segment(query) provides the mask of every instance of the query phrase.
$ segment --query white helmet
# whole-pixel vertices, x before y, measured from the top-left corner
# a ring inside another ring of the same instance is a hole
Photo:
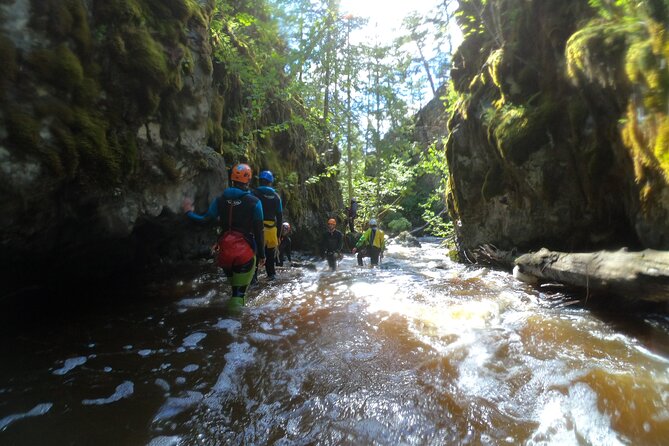
[[[287,222],[283,222],[282,224],[282,228],[286,229],[290,229],[290,224]]]
[[[375,218],[371,218],[369,222],[370,226],[376,226],[377,224],[377,222]]]

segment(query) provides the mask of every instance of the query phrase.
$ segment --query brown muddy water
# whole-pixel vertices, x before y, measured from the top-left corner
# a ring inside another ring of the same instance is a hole
[[[67,305],[46,296],[25,301],[10,313],[3,309],[0,350],[0,445],[15,445],[439,445],[669,445],[669,318],[664,314],[623,312],[606,306],[564,305],[568,299],[517,282],[508,273],[451,263],[434,240],[423,240],[423,249],[392,246],[379,269],[358,268],[352,255],[344,258],[337,273],[325,272],[325,263],[317,260],[315,268],[282,268],[275,282],[264,281],[250,292],[251,301],[240,315],[228,315],[225,304],[228,288],[210,264],[203,263],[121,291],[98,290]]]

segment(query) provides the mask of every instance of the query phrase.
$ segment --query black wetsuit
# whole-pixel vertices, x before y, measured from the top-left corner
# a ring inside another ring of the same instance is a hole
[[[331,270],[336,270],[337,264],[337,258],[340,254],[343,247],[343,234],[339,230],[335,229],[332,231],[326,231],[323,236],[321,246],[321,253],[327,260]]]

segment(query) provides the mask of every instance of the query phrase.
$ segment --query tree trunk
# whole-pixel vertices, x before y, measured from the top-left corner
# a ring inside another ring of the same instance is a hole
[[[669,302],[669,251],[646,250],[637,252],[629,252],[625,250],[613,251],[601,251],[590,253],[570,253],[556,252],[543,249],[535,253],[524,254],[515,260],[521,274],[530,275],[542,280],[555,281],[591,290],[598,290],[617,295],[629,300],[642,300],[654,302]]]

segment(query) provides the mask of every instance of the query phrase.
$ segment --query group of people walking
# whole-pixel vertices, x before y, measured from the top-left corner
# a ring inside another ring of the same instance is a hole
[[[383,258],[383,253],[385,249],[385,235],[384,231],[378,228],[376,219],[372,218],[369,222],[369,226],[358,239],[351,253],[357,254],[357,262],[359,266],[363,266],[363,257],[370,257],[370,262],[372,267],[378,266],[380,258]],[[327,223],[327,230],[322,238],[321,245],[321,250],[322,256],[326,258],[329,268],[333,271],[337,269],[337,262],[343,258],[344,240],[342,232],[336,229],[336,219],[330,218]],[[352,225],[350,218],[347,224]],[[351,232],[355,232],[354,228]]]
[[[225,189],[221,195],[213,200],[205,214],[195,213],[192,200],[184,200],[184,209],[188,217],[197,221],[217,220],[221,228],[221,235],[212,250],[215,255],[218,266],[222,268],[232,288],[230,306],[236,308],[245,305],[245,294],[251,282],[257,278],[257,269],[264,266],[269,280],[276,278],[276,264],[282,265],[285,258],[291,261],[290,223],[283,221],[283,205],[280,197],[272,187],[273,175],[270,171],[262,171],[259,175],[259,187],[254,190],[249,189],[253,170],[246,164],[238,164],[232,168],[230,175],[231,186]],[[276,248],[281,249],[277,256]]]
[[[283,266],[285,259],[292,263],[291,254],[291,225],[283,220],[283,204],[281,198],[272,186],[274,179],[272,172],[265,170],[258,175],[259,186],[252,191],[250,185],[253,174],[251,167],[246,164],[237,164],[232,169],[230,175],[231,186],[225,189],[222,194],[211,202],[206,212],[202,214],[196,213],[191,199],[184,200],[183,206],[187,216],[196,221],[218,221],[221,228],[221,234],[212,251],[216,258],[217,265],[222,268],[232,288],[232,295],[228,305],[235,309],[244,305],[246,292],[252,281],[257,280],[257,270],[264,266],[268,280],[274,280],[276,276],[276,266]],[[368,228],[358,240],[352,252],[357,253],[358,265],[363,265],[363,257],[370,256],[372,266],[377,266],[385,248],[385,235],[377,226],[376,219],[370,219]],[[343,257],[344,238],[342,233],[336,229],[337,223],[334,218],[329,218],[321,243],[321,253],[328,263],[330,270],[336,270],[338,261]],[[357,204],[353,198],[348,214],[349,229],[354,233],[354,220],[357,215]]]

